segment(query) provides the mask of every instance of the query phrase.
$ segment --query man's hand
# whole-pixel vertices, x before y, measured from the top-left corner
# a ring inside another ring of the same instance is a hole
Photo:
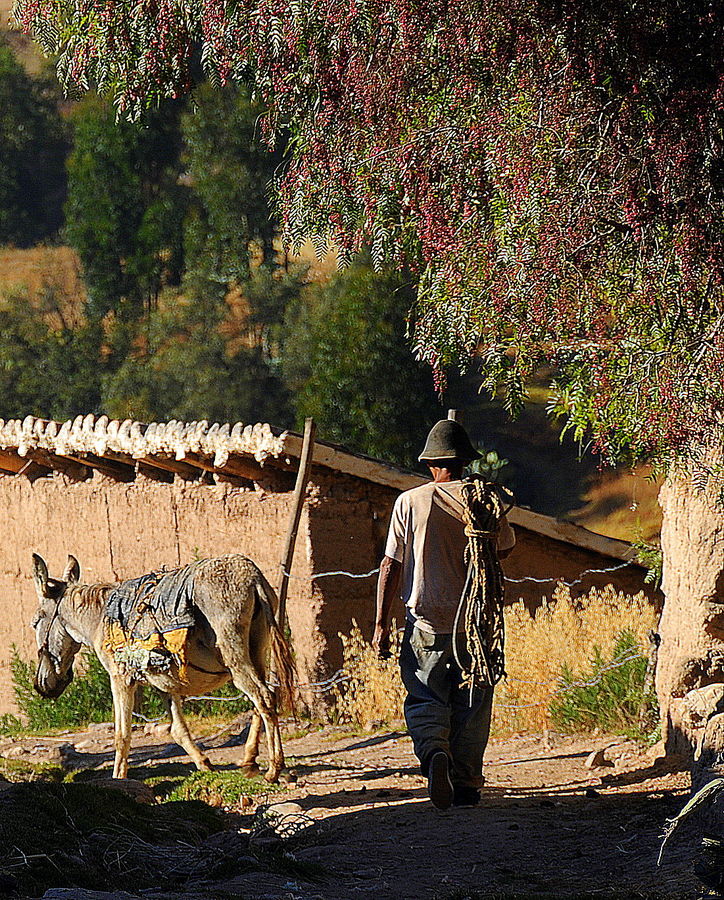
[[[376,624],[372,642],[373,648],[381,659],[389,658],[390,654],[390,630],[388,625]]]

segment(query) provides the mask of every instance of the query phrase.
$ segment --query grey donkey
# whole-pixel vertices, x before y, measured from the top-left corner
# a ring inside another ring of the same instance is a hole
[[[58,698],[73,679],[73,661],[81,646],[91,647],[110,676],[115,721],[115,757],[113,778],[127,777],[134,698],[137,683],[146,683],[161,691],[171,716],[171,736],[184,748],[198,769],[209,770],[212,765],[193,740],[182,711],[183,697],[213,691],[231,679],[236,687],[250,698],[254,707],[250,729],[240,765],[252,775],[259,771],[256,763],[262,723],[266,731],[269,761],[265,779],[276,782],[284,764],[275,695],[266,680],[266,659],[270,646],[278,682],[277,697],[291,702],[296,676],[290,648],[275,619],[277,596],[257,566],[241,554],[203,560],[194,564],[193,612],[195,624],[189,629],[184,649],[187,663],[182,678],[175,663],[168,666],[166,671],[129,671],[108,648],[108,622],[104,607],[114,584],[80,584],[80,565],[72,555],[61,580],[49,577],[47,565],[40,555],[33,554],[33,575],[40,605],[33,623],[38,649],[38,664],[34,688],[44,697]]]

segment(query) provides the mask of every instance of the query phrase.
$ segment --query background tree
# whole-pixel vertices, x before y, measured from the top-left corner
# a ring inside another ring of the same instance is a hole
[[[62,223],[62,207],[65,190],[64,158],[66,151],[65,131],[57,108],[58,94],[57,87],[45,78],[31,79],[16,60],[11,50],[0,38],[0,242],[26,246],[53,236]]]
[[[287,325],[289,332],[284,351],[283,366],[289,385],[295,390],[298,425],[308,416],[314,416],[322,437],[378,457],[413,467],[417,465],[421,437],[441,415],[429,369],[414,360],[406,337],[406,311],[414,298],[414,285],[394,273],[376,274],[366,260],[359,261],[291,309]]]
[[[220,90],[207,82],[195,90],[193,109],[183,116],[182,129],[187,180],[194,190],[186,221],[186,268],[221,284],[248,279],[250,246],[253,241],[263,264],[274,266],[273,243],[276,227],[270,208],[269,195],[273,174],[282,159],[279,153],[272,154],[261,142],[258,124],[261,109],[252,103],[245,85],[229,85]]]
[[[667,459],[690,448],[719,424],[724,335],[720,322],[724,265],[724,93],[724,11],[703,1],[544,5],[528,0],[396,0],[392,4],[330,2],[206,4],[191,9],[167,2],[130,17],[127,3],[85,9],[62,5],[63,28],[56,27],[60,10],[52,0],[19,0],[17,15],[50,52],[61,52],[60,75],[67,81],[87,78],[112,93],[122,114],[136,115],[158,97],[183,88],[198,44],[205,69],[216,78],[244,79],[251,71],[269,111],[263,124],[268,134],[288,127],[294,160],[278,184],[287,235],[294,243],[311,234],[323,245],[332,238],[347,253],[367,243],[376,262],[406,257],[422,272],[416,350],[441,373],[447,363],[476,351],[483,355],[490,385],[505,382],[513,409],[522,401],[525,379],[543,361],[556,365],[555,406],[579,429],[587,428],[611,459],[626,453]]]
[[[63,420],[84,411],[98,412],[100,401],[99,364],[101,341],[100,329],[93,323],[74,328],[64,323],[57,328],[48,324],[47,310],[35,309],[23,294],[13,294],[0,300],[0,418],[23,418],[29,414]],[[47,297],[48,302],[53,303],[53,297]]]
[[[292,422],[291,401],[283,383],[259,345],[246,343],[228,331],[229,312],[225,286],[197,280],[186,284],[184,299],[150,312],[145,318],[143,336],[120,366],[104,379],[102,406],[113,417],[153,421],[173,418],[185,421],[205,419],[218,422],[253,421],[268,421],[285,426]]]
[[[183,224],[188,192],[179,184],[180,166],[180,139],[177,107],[166,103],[143,124],[124,123],[116,128],[114,111],[107,102],[91,94],[73,111],[73,149],[68,160],[68,198],[65,209],[67,238],[80,257],[89,297],[88,310],[91,316],[100,317],[113,310],[124,321],[132,321],[154,305],[163,283],[178,284],[183,266]]]

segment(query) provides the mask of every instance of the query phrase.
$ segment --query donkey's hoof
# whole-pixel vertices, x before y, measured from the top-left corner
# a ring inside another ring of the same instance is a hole
[[[264,774],[264,778],[267,782],[276,784],[279,780],[279,772],[277,771],[269,770]]]
[[[208,758],[204,756],[201,760],[197,767],[199,771],[208,771],[206,772],[214,771],[214,766]]]
[[[254,777],[259,775],[261,771],[259,767],[256,763],[245,763],[241,762],[239,766],[243,774],[247,777]]]

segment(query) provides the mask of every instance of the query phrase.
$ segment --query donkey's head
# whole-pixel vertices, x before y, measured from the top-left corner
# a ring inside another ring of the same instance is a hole
[[[62,580],[50,578],[45,561],[38,554],[33,554],[33,577],[39,602],[39,608],[32,624],[35,631],[38,650],[38,666],[34,683],[35,688],[43,697],[57,699],[73,679],[73,660],[81,645],[68,633],[61,611],[61,603],[69,586],[77,583],[80,577],[80,567],[76,558],[70,555]]]

